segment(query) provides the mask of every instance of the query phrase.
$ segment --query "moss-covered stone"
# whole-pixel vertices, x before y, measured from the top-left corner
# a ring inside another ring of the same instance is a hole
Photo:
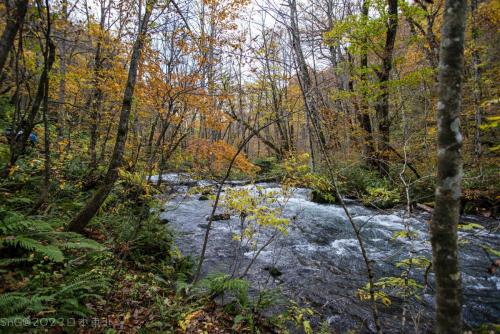
[[[276,278],[282,275],[283,274],[280,270],[273,266],[267,266],[263,268],[264,270],[268,271],[270,275],[274,278]]]
[[[317,190],[312,190],[310,197],[310,201],[321,204],[334,204],[338,203],[336,198],[333,194],[324,192]]]
[[[221,214],[217,214],[213,216],[212,221],[217,221],[228,220],[232,217],[229,216],[231,215],[227,213],[223,213]],[[206,219],[209,220],[209,218]]]

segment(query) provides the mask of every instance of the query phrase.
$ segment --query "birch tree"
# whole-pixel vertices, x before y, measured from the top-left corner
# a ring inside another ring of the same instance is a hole
[[[436,204],[431,226],[431,238],[433,253],[433,264],[436,280],[436,307],[437,333],[462,333],[461,277],[459,269],[457,239],[457,227],[459,219],[462,173],[462,159],[461,155],[462,137],[460,129],[461,94],[461,79],[463,67],[464,33],[466,21],[466,10],[467,2],[463,0],[447,0],[445,6],[442,29],[442,37],[440,47],[439,78],[439,98],[437,107],[438,135],[438,166],[435,199]]]

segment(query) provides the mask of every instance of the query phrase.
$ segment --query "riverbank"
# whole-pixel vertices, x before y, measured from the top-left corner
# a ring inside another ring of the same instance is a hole
[[[191,180],[185,175],[170,174],[167,184],[157,188],[138,175],[124,173],[101,211],[83,235],[65,232],[64,225],[76,214],[88,197],[88,188],[63,185],[53,191],[54,197],[41,211],[33,212],[32,208],[38,197],[39,182],[36,178],[7,180],[2,183],[1,230],[0,294],[1,318],[7,321],[0,332],[13,333],[39,332],[49,328],[53,332],[104,333],[141,331],[145,332],[188,333],[204,330],[222,333],[241,332],[280,332],[312,328],[317,333],[344,332],[347,328],[359,332],[370,331],[370,305],[361,300],[366,282],[357,244],[338,205],[312,203],[309,190],[287,186],[285,194],[278,183],[259,183],[261,194],[275,192],[276,204],[283,203],[283,217],[289,221],[285,231],[261,252],[242,280],[214,274],[224,272],[234,255],[233,233],[239,224],[239,216],[232,214],[214,223],[203,268],[204,279],[194,286],[191,281],[212,204],[213,181]],[[430,249],[426,240],[429,215],[422,211],[408,218],[398,209],[375,211],[355,201],[347,201],[357,223],[364,225],[363,238],[367,240],[368,253],[374,262],[378,282],[386,282],[386,287],[380,287],[379,303],[385,328],[390,332],[400,327],[402,305],[408,304],[407,323],[414,325],[411,315],[418,315],[418,328],[427,329],[432,320],[432,273],[425,274]],[[498,297],[498,272],[488,273],[498,241],[498,226],[496,221],[465,215],[461,235],[467,324],[471,329],[493,321],[498,310],[492,301]],[[398,280],[404,270],[405,258],[414,257],[410,275],[416,284],[416,290],[405,296]],[[246,190],[255,195],[257,188],[245,181],[231,180],[225,190]],[[238,250],[241,266],[247,265],[255,253],[252,246]],[[264,230],[255,245],[261,245],[269,233]],[[200,200],[203,191],[207,200]],[[404,234],[407,226],[411,233]]]
[[[111,333],[160,333],[196,333],[200,330],[221,333],[230,333],[237,329],[244,333],[256,328],[274,328],[280,323],[260,318],[249,309],[246,321],[236,321],[239,313],[230,312],[213,301],[217,291],[213,291],[210,279],[203,280],[197,285],[192,285],[193,259],[180,253],[174,241],[175,232],[159,220],[158,214],[161,203],[153,197],[161,193],[138,177],[123,175],[121,181],[113,190],[100,213],[85,230],[83,235],[65,231],[64,226],[77,212],[88,196],[87,190],[80,187],[62,186],[54,190],[52,200],[40,211],[33,212],[32,208],[38,197],[37,190],[39,185],[36,179],[4,180],[0,187],[3,200],[0,209],[0,333]]]

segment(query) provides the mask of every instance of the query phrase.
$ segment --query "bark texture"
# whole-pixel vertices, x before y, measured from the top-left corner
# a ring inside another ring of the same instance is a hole
[[[436,204],[431,225],[431,238],[433,253],[433,267],[436,278],[436,319],[437,333],[462,333],[461,275],[459,269],[457,249],[457,227],[459,220],[459,212],[461,192],[462,168],[461,148],[462,144],[462,136],[460,130],[461,89],[461,78],[463,67],[464,33],[466,20],[467,0],[446,0],[441,36],[439,74],[439,98],[437,107],[438,137],[438,164],[437,181],[435,198]]]

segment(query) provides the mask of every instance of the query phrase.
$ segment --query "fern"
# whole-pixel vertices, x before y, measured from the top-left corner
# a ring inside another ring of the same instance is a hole
[[[30,299],[25,296],[25,295],[17,293],[8,293],[0,295],[0,310],[2,310],[0,314],[5,315],[9,315],[14,313],[25,308],[30,303]]]
[[[61,225],[60,221],[54,220],[45,221],[28,218],[20,214],[0,209],[0,217],[5,218],[1,221],[0,228],[0,249],[5,247],[20,248],[46,259],[55,262],[62,262],[66,259],[62,250],[81,249],[88,249],[98,251],[106,249],[94,240],[87,239],[76,233],[58,231],[55,229]],[[15,263],[15,259],[3,260],[0,259],[0,266]]]
[[[58,247],[54,245],[45,245],[38,241],[34,239],[23,236],[16,237],[7,237],[0,240],[0,246],[3,244],[11,246],[17,246],[29,251],[34,251],[32,252],[38,253],[47,258],[55,262],[62,262],[64,259],[64,255]]]
[[[6,322],[14,317],[21,319],[28,319],[26,326],[30,326],[29,319],[29,315],[51,312],[54,317],[59,319],[67,317],[85,317],[92,313],[85,305],[90,299],[103,299],[100,294],[109,288],[109,279],[103,278],[99,272],[95,271],[90,271],[82,275],[78,275],[58,285],[56,284],[50,288],[39,288],[34,291],[20,292],[15,292],[0,294],[0,321],[5,324],[14,324],[14,321]]]
[[[12,316],[20,313],[22,314],[31,311],[39,311],[44,309],[43,304],[49,302],[53,300],[52,296],[43,296],[37,295],[33,296],[29,296],[24,293],[11,292],[13,293],[7,293],[0,295],[0,315],[5,317],[6,316]]]
[[[54,295],[55,296],[66,295],[74,293],[78,290],[85,290],[92,291],[103,290],[107,288],[109,281],[107,278],[101,277],[98,273],[94,271],[89,272],[78,276],[69,282],[63,285]]]
[[[74,240],[64,243],[63,247],[66,249],[86,249],[98,251],[101,251],[105,249],[102,245],[95,241],[88,239],[82,239],[78,240]]]
[[[248,281],[241,279],[236,278],[232,278],[226,274],[212,274],[202,281],[200,285],[207,287],[210,295],[214,296],[223,294],[227,292],[233,295],[237,300],[241,307],[246,307],[248,304],[248,290],[250,285]]]
[[[87,271],[82,274],[77,271],[75,267],[63,267],[61,274],[54,275],[51,262],[56,263],[62,263],[72,258],[74,252],[83,249],[95,251],[102,251],[106,248],[93,240],[87,239],[76,233],[60,231],[62,224],[59,220],[40,220],[0,208],[0,267],[5,267],[24,262],[36,261],[41,268],[19,291],[0,294],[0,325],[0,333],[9,333],[11,324],[19,324],[22,320],[26,330],[32,325],[29,320],[30,316],[50,313],[51,318],[63,319],[67,317],[84,317],[90,315],[90,310],[85,306],[90,300],[102,298],[101,296],[109,287],[109,280],[96,270]],[[48,286],[45,280],[52,280]],[[46,261],[38,262],[41,258]]]
[[[3,267],[11,265],[30,261],[30,259],[28,258],[23,257],[21,258],[12,258],[0,259],[0,267]]]

